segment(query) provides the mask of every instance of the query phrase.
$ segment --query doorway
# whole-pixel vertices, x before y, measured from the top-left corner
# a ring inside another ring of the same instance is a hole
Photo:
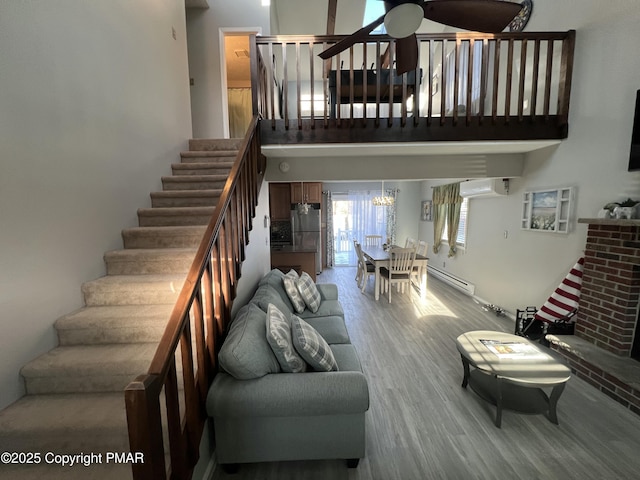
[[[334,266],[356,266],[357,260],[354,245],[354,239],[363,243],[365,235],[380,235],[387,238],[387,207],[375,207],[372,202],[374,194],[370,191],[351,191],[347,193],[332,193],[333,211],[334,261]]]
[[[260,32],[252,31],[229,29],[221,29],[221,50],[223,70],[222,75],[222,91],[224,124],[224,135],[228,138],[243,138],[251,121],[253,115],[251,81],[250,58],[250,35]]]

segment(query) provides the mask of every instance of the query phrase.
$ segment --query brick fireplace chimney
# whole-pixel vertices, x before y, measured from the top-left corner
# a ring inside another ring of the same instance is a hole
[[[638,306],[640,299],[640,220],[579,219],[578,223],[589,223],[585,253],[584,274],[575,330],[575,335],[588,341],[619,356],[639,358],[638,338],[634,341],[634,335],[638,336]]]

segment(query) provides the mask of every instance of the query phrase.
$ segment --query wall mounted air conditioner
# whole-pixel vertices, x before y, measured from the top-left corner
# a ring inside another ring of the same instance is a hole
[[[487,179],[481,179],[465,181],[460,183],[460,196],[469,198],[490,197],[504,195],[508,195],[508,179],[493,179],[489,178]]]

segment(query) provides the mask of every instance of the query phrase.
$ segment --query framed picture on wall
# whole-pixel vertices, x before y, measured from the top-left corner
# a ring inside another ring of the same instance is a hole
[[[551,232],[552,233],[568,233],[572,192],[572,187],[565,188],[524,192],[523,203],[523,208],[521,225],[524,230]]]
[[[426,201],[422,201],[421,208],[421,220],[424,221],[432,221],[432,200],[424,200]]]

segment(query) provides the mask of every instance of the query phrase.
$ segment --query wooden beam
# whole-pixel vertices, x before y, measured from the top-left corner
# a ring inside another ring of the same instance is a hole
[[[335,35],[335,28],[337,8],[337,0],[328,0],[328,7],[326,35]],[[331,59],[327,59],[324,63],[324,77],[327,78],[331,69]]]
[[[337,0],[329,0],[328,5],[327,27],[326,34],[329,35],[334,35],[335,33],[336,14],[337,10]]]

